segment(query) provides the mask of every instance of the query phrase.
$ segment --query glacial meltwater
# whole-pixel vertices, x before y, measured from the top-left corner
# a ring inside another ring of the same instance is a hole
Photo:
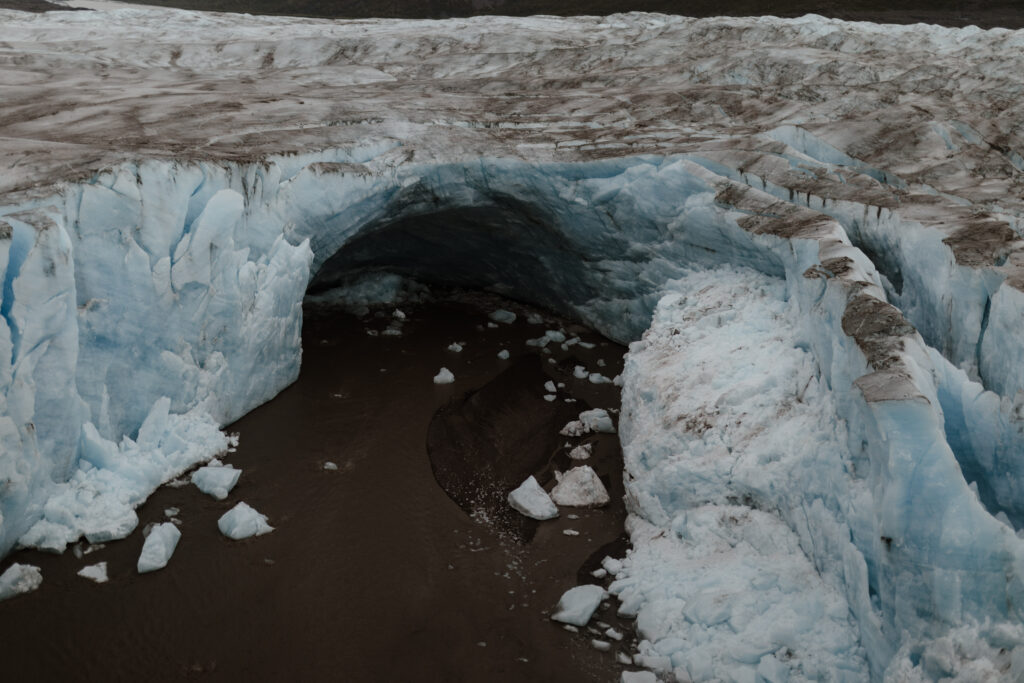
[[[41,567],[46,579],[38,590],[0,603],[0,640],[4,645],[4,681],[200,680],[479,681],[618,681],[618,653],[636,651],[631,625],[615,618],[617,601],[612,597],[577,634],[549,618],[561,594],[579,583],[603,583],[592,575],[606,555],[623,557],[622,454],[616,434],[561,435],[563,426],[591,407],[617,412],[620,389],[609,381],[622,371],[623,347],[553,315],[487,294],[451,292],[424,300],[364,310],[361,316],[325,304],[306,305],[301,376],[296,383],[228,428],[241,442],[223,460],[243,473],[224,501],[201,493],[193,484],[162,486],[139,510],[140,526],[128,539],[93,547],[83,542],[60,557],[35,551],[14,552],[0,566],[21,562]],[[606,507],[563,507],[555,520],[535,522],[512,510],[504,499],[529,474],[550,490],[556,475],[582,463],[593,467],[612,498]],[[166,568],[142,575],[135,570],[146,526],[172,519],[182,536]],[[217,519],[241,500],[267,516],[272,533],[232,542],[218,531]],[[105,561],[109,582],[95,583],[76,572]],[[498,308],[517,313],[512,323],[491,320]],[[570,459],[570,449],[590,443],[590,457]],[[442,366],[455,376],[450,384],[433,383]],[[594,639],[611,643],[610,651],[595,650]]]

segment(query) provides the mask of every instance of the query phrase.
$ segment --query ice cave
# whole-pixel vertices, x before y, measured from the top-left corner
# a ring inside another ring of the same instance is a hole
[[[157,487],[226,450],[231,438],[220,429],[279,394],[300,372],[303,298],[346,286],[354,274],[386,270],[419,280],[489,290],[557,312],[629,346],[622,383],[621,437],[631,554],[606,587],[642,637],[635,661],[666,680],[1020,680],[1024,671],[1024,375],[1024,121],[1021,109],[1024,32],[850,23],[821,17],[705,19],[640,14],[571,18],[333,21],[222,15],[155,9],[30,14],[0,9],[0,143],[7,159],[0,180],[0,555],[24,546],[59,552],[82,537],[96,543],[125,537],[139,524],[135,510]]]

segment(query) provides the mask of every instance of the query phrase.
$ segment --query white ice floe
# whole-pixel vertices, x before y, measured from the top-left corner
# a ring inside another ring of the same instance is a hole
[[[580,627],[585,626],[602,601],[607,597],[607,593],[601,586],[589,584],[571,588],[562,595],[556,607],[555,613],[551,615],[552,620]]]
[[[584,366],[580,365],[574,366],[573,374],[576,379],[587,379],[589,375],[588,371]]]
[[[137,564],[137,570],[140,574],[155,571],[165,567],[173,554],[181,536],[181,532],[174,523],[166,522],[152,526],[146,537]]]
[[[564,473],[556,473],[557,484],[552,490],[550,495],[552,500],[559,505],[580,507],[587,506],[599,506],[607,504],[610,499],[606,489],[595,471],[589,465],[582,465],[571,469]]]
[[[545,390],[549,393],[556,393],[557,390],[554,382],[550,380],[547,380],[544,385]]]
[[[552,402],[556,400],[557,398],[558,397],[554,394],[545,394],[543,397],[545,401],[550,402]]]
[[[217,466],[205,466],[197,469],[191,476],[192,483],[201,491],[219,500],[224,500],[237,483],[242,471],[233,467]]]
[[[269,533],[275,529],[268,524],[267,516],[260,513],[244,502],[240,502],[218,519],[218,529],[226,536],[234,540],[238,540]]]
[[[326,471],[334,471],[338,470],[338,465],[331,461],[325,461],[322,466],[322,469]]]
[[[510,356],[510,354],[508,350],[502,349],[497,353],[497,357],[502,360],[508,360]]]
[[[461,352],[464,348],[462,344],[456,342],[452,342],[454,343],[449,344],[447,348],[448,350],[456,353]]]
[[[517,317],[515,313],[504,309],[500,309],[491,313],[489,316],[492,321],[499,323],[509,324],[514,323]]]
[[[454,374],[448,369],[446,367],[442,367],[438,373],[434,376],[433,380],[434,384],[438,384],[440,385],[453,383],[455,379]]]
[[[77,572],[77,575],[97,583],[106,583],[108,580],[108,575],[107,562],[103,561],[93,565],[89,565],[84,567]]]
[[[599,373],[589,373],[588,379],[591,383],[596,384],[608,384],[613,383],[611,379]]]
[[[558,516],[558,510],[545,490],[540,486],[535,477],[531,476],[508,495],[508,502],[515,510],[528,517],[539,520],[545,520],[554,518]]]
[[[30,592],[37,589],[42,584],[42,573],[38,567],[26,564],[14,563],[0,575],[0,601],[7,599],[19,594]]]

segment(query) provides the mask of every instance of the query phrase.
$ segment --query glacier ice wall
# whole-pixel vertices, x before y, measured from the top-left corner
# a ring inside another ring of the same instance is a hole
[[[1005,676],[1021,670],[1022,524],[1024,349],[1018,338],[1024,311],[1021,91],[1024,33],[858,25],[819,18],[695,20],[657,15],[356,23],[127,10],[33,16],[0,10],[0,92],[11,115],[0,118],[0,139],[11,160],[0,180],[0,553],[18,541],[58,551],[81,534],[95,540],[125,536],[137,523],[133,510],[158,483],[232,445],[220,429],[294,380],[300,359],[301,302],[308,285],[330,288],[355,271],[385,267],[427,279],[492,288],[575,316],[621,341],[644,337],[628,361],[622,422],[636,554],[617,590],[640,614],[647,661],[701,679],[710,662],[682,653],[696,623],[721,632],[710,651],[739,676],[812,678],[831,667],[858,679],[966,678],[981,666]],[[693,370],[706,348],[727,348],[745,334],[776,350],[777,365],[724,366],[757,395],[740,397]],[[701,585],[671,569],[705,561],[705,549],[765,589],[722,606],[712,595],[743,584]],[[771,582],[770,571],[808,576],[807,609],[829,622],[799,658],[786,655],[786,639],[811,627],[784,610],[793,582]],[[724,628],[762,608],[793,628],[730,655]],[[794,424],[812,444],[792,444]]]

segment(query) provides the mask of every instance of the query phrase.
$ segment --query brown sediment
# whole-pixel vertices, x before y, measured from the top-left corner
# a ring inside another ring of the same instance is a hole
[[[1004,261],[1012,249],[1021,247],[1021,238],[1006,222],[993,219],[977,219],[959,227],[951,236],[944,239],[943,243],[950,247],[958,264],[976,268],[997,265]]]
[[[898,308],[869,294],[856,294],[848,301],[842,320],[843,332],[853,338],[866,357],[871,368],[878,370],[888,370],[902,364],[900,355],[904,348],[902,338],[915,333],[916,329],[905,319]]]
[[[517,378],[501,374],[511,365],[495,356],[503,347],[512,353],[512,368],[522,368],[523,396],[512,400],[491,438],[530,447],[534,436],[515,431],[548,428],[556,422],[535,419],[525,397],[538,372],[566,385],[557,400],[576,395],[580,404],[617,408],[618,389],[572,378],[571,367],[542,360],[517,360],[538,352],[523,342],[558,324],[530,325],[523,321],[488,329],[484,309],[457,301],[406,306],[402,337],[369,336],[366,329],[382,330],[393,318],[306,310],[302,375],[292,387],[228,428],[241,434],[240,447],[226,459],[244,473],[226,501],[216,501],[191,486],[161,488],[139,510],[140,526],[131,536],[77,559],[70,551],[60,557],[22,550],[4,559],[0,571],[14,561],[41,566],[45,580],[39,590],[0,603],[4,680],[302,681],[618,681],[620,668],[611,652],[598,652],[588,642],[595,634],[569,634],[547,618],[563,591],[576,585],[586,562],[623,533],[621,454],[616,437],[603,434],[590,461],[606,481],[614,502],[602,509],[563,509],[561,518],[540,524],[530,542],[522,542],[482,515],[468,516],[435,482],[424,444],[436,411],[471,394],[489,417],[501,411],[501,395],[487,386],[515,386]],[[183,537],[166,569],[139,576],[135,570],[145,524],[164,520],[164,508],[178,507]],[[216,519],[241,500],[269,516],[274,532],[235,543],[218,533]],[[598,346],[573,352],[590,370],[620,373],[623,348],[580,328],[571,329]],[[75,575],[81,567],[107,561],[110,582],[99,586]],[[430,380],[442,365],[454,371],[455,384],[437,386]],[[608,606],[595,617],[630,633]],[[562,448],[552,463],[563,470],[570,465]],[[534,464],[552,454],[522,453],[524,460]],[[453,341],[467,342],[461,354],[446,350]],[[555,347],[554,356],[567,361],[570,355]],[[336,472],[322,469],[326,461],[338,464]],[[555,409],[541,397],[542,411]]]

